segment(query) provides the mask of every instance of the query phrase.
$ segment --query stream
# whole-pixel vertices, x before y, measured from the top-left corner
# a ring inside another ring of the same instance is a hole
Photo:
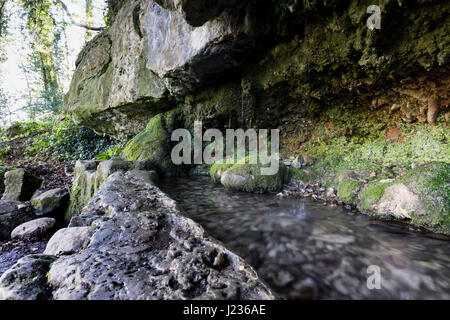
[[[406,228],[381,222],[364,215],[348,211],[341,207],[332,207],[302,199],[279,199],[273,194],[260,195],[226,190],[219,184],[213,184],[208,177],[197,177],[187,179],[165,180],[160,188],[176,201],[184,214],[201,224],[210,235],[219,240],[247,261],[276,293],[287,299],[450,299],[450,241],[410,231]],[[380,286],[377,290],[377,271],[379,271]]]

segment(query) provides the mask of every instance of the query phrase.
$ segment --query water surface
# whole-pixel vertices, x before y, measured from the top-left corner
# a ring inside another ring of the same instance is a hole
[[[364,215],[350,212],[340,207],[332,207],[301,199],[277,199],[274,194],[259,195],[225,190],[221,185],[211,183],[207,177],[163,181],[161,189],[178,202],[181,210],[188,216],[202,225],[213,236],[242,257],[255,268],[261,277],[282,297],[292,299],[450,299],[450,242],[429,237],[419,233],[411,232],[404,228],[385,224]],[[381,273],[381,289],[368,290],[367,280],[373,273],[368,273],[368,266],[377,266]]]

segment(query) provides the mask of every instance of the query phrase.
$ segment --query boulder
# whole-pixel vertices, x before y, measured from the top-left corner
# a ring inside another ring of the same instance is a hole
[[[220,182],[227,188],[256,193],[273,192],[277,192],[281,190],[284,183],[288,182],[289,171],[283,163],[279,162],[278,165],[278,169],[277,173],[269,175],[264,175],[261,169],[269,166],[264,166],[259,163],[257,164],[250,164],[247,157],[245,165],[237,163],[226,169],[220,176]],[[219,170],[224,170],[219,168],[213,176],[217,176]]]
[[[11,236],[12,239],[31,240],[40,240],[46,237],[51,234],[55,227],[56,220],[52,218],[41,218],[32,220],[22,224],[17,227],[12,231]]]
[[[174,165],[171,159],[171,152],[173,147],[176,143],[171,141],[171,135],[173,130],[184,127],[181,119],[182,115],[181,110],[172,110],[172,111],[158,115],[152,118],[145,129],[127,143],[123,152],[124,159],[131,161],[142,161],[147,162],[148,167],[156,170],[162,175],[170,176],[175,175],[185,175],[187,171],[182,165],[178,166]]]
[[[69,197],[69,193],[62,189],[55,189],[49,190],[32,198],[31,201],[32,206],[37,217],[38,216],[43,216],[53,214],[60,212],[64,212],[68,204]]]
[[[449,198],[450,164],[443,162],[432,162],[412,169],[401,178],[376,181],[371,183],[361,191],[359,196],[362,208],[371,215],[378,217],[398,220],[439,233],[450,234],[450,207]]]
[[[42,179],[34,176],[28,172],[21,168],[17,169],[6,172],[5,177],[5,191],[2,200],[8,200],[27,201],[31,199],[36,190],[40,187],[42,183]]]
[[[77,252],[87,246],[93,233],[93,228],[84,226],[80,227],[65,228],[58,230],[52,237],[49,241],[45,250],[43,254],[52,255],[63,255],[72,254]]]
[[[0,300],[39,300],[48,299],[51,295],[51,289],[47,283],[47,273],[50,268],[51,263],[55,261],[56,257],[43,255],[29,255],[23,258],[22,258],[11,268],[6,271],[0,278]]]
[[[159,190],[151,181],[151,172],[134,169],[127,172],[117,171],[108,177],[79,216],[75,218],[79,227],[71,227],[59,230],[50,240],[45,252],[52,258],[46,264],[36,264],[36,271],[31,265],[26,273],[35,275],[35,292],[48,292],[46,288],[51,288],[47,298],[55,300],[68,299],[112,300],[209,299],[275,299],[274,294],[259,278],[255,271],[242,259],[213,239],[208,237],[202,227],[179,212],[175,202]],[[25,276],[15,277],[23,267],[25,261],[20,261],[3,276],[6,280],[0,283],[0,290],[4,296],[19,299],[37,297],[29,293],[31,282]],[[41,276],[46,274],[47,278],[45,282]],[[54,261],[56,253],[59,257]]]
[[[77,216],[88,203],[93,196],[99,189],[106,180],[108,176],[115,172],[120,171],[124,172],[130,170],[139,169],[143,169],[147,166],[144,162],[138,161],[127,161],[121,158],[114,158],[114,159],[102,161],[96,160],[81,160],[77,161],[74,170],[74,177],[70,195],[70,203],[69,208],[66,213],[66,218],[67,222],[70,222],[71,218]],[[156,172],[152,171],[148,171],[151,180],[154,182],[158,181],[158,176]]]
[[[23,202],[7,200],[0,200],[0,241],[9,239],[12,230],[23,223],[32,220],[35,216],[29,211],[28,211],[26,206]]]

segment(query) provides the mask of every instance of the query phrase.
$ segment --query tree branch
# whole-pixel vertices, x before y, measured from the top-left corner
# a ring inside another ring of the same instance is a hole
[[[82,24],[75,22],[72,16],[65,3],[61,0],[57,0],[60,4],[63,9],[66,13],[67,15],[72,21],[75,26],[81,27],[90,30],[97,31],[101,31],[105,28],[103,27],[98,27]]]

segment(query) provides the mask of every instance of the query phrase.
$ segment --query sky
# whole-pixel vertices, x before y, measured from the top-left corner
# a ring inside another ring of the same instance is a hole
[[[19,27],[21,22],[19,17],[15,16],[9,22],[8,29],[10,33],[5,49],[7,57],[6,61],[0,64],[1,75],[0,82],[0,87],[3,88],[4,92],[11,96],[10,107],[15,110],[19,109],[24,105],[25,100],[20,98],[26,93],[27,87],[27,83],[24,75],[19,66],[26,61],[26,57],[30,52],[30,48],[26,47],[26,42],[22,33]],[[67,31],[69,54],[69,60],[71,75],[63,78],[63,83],[64,91],[67,92],[70,84],[70,79],[75,67],[75,61],[83,46],[86,29],[75,26],[68,26]],[[85,19],[85,0],[66,0],[64,1],[73,17],[76,22],[84,23]],[[97,27],[103,25],[103,10],[106,6],[106,0],[93,0],[93,5],[94,23]],[[25,112],[16,112],[12,121],[19,120],[24,120],[28,117]]]

